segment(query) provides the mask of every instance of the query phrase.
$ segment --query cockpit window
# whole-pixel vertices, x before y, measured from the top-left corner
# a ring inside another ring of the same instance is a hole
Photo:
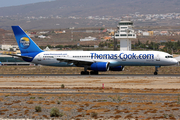
[[[173,56],[165,56],[165,58],[173,58]]]

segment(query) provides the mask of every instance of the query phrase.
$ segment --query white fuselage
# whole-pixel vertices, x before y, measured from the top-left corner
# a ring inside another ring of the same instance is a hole
[[[36,55],[33,60],[32,62],[36,64],[39,64],[53,66],[75,66],[69,62],[70,63],[66,63],[62,61],[56,60],[59,58],[66,58],[76,60],[85,60],[96,62],[109,62],[111,67],[118,66],[165,66],[174,65],[178,63],[179,62],[175,59],[171,57],[173,56],[169,54],[164,52],[154,51],[45,51],[47,52],[42,52]]]

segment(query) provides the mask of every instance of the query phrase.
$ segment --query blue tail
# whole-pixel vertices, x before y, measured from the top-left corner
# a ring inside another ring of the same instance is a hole
[[[36,44],[25,32],[20,28],[22,27],[16,26],[12,26],[13,31],[17,42],[20,50],[21,52],[21,54],[36,53],[38,53],[43,52]]]

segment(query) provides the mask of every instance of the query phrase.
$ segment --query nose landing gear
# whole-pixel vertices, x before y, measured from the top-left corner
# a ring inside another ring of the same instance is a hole
[[[158,68],[160,68],[160,66],[155,66],[155,70],[154,75],[158,75]]]

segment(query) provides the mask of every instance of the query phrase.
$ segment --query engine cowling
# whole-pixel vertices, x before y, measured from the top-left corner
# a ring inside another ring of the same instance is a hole
[[[124,70],[124,66],[115,66],[117,67],[113,67],[108,70],[112,71],[123,71]]]
[[[94,71],[108,71],[109,69],[109,63],[107,62],[97,62],[92,64],[90,69]]]

